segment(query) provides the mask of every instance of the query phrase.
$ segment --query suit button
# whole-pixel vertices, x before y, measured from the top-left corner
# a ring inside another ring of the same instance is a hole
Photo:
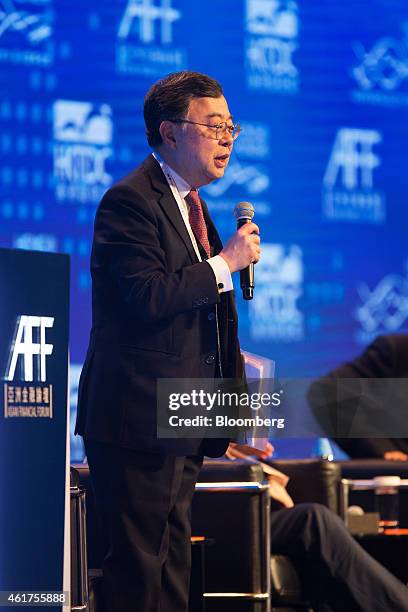
[[[210,312],[208,315],[208,319],[209,321],[213,321],[215,318],[215,314],[214,312]]]
[[[215,355],[213,354],[211,354],[206,357],[205,362],[206,364],[210,365],[214,364],[215,360]]]

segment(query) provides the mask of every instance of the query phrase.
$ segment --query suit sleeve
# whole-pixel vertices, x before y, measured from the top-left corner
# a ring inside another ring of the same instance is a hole
[[[391,347],[386,337],[380,336],[368,346],[360,356],[351,361],[344,363],[313,383],[309,391],[308,398],[315,416],[325,432],[332,437],[341,448],[353,458],[375,458],[382,457],[387,450],[396,450],[396,445],[392,439],[375,437],[353,438],[337,437],[342,430],[346,435],[351,427],[358,408],[363,409],[364,403],[368,417],[370,413],[370,402],[375,405],[375,398],[365,397],[361,379],[376,379],[392,377],[393,373],[393,359]]]
[[[127,187],[121,187],[109,191],[102,201],[95,220],[93,273],[97,274],[100,267],[107,269],[119,291],[121,298],[141,320],[149,322],[158,322],[187,311],[210,306],[220,301],[218,288],[213,270],[205,261],[183,267],[178,270],[170,272],[167,267],[166,254],[162,245],[159,221],[153,211],[152,202],[147,201],[139,194]]]
[[[393,359],[392,348],[387,338],[383,336],[379,336],[368,346],[360,356],[351,361],[345,363],[328,373],[327,376],[334,378],[382,378],[393,377]]]

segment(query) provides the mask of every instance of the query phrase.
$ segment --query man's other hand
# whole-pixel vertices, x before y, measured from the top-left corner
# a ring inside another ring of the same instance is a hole
[[[223,249],[220,254],[229,266],[231,273],[244,269],[252,263],[256,263],[259,261],[261,252],[260,245],[259,227],[255,224],[251,222],[242,226],[229,240]]]
[[[254,456],[260,459],[267,459],[273,456],[274,448],[270,442],[267,442],[265,449],[261,450],[248,445],[238,444],[231,442],[226,452],[226,456],[231,459],[244,459],[248,456]]]

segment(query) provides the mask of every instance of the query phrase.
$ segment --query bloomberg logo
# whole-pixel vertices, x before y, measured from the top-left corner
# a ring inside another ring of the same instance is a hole
[[[30,66],[49,66],[53,61],[54,54],[53,43],[54,15],[54,0],[2,0],[0,4],[0,62]]]
[[[401,27],[403,35],[399,38],[387,35],[378,39],[371,48],[365,48],[361,42],[355,43],[353,47],[357,62],[351,71],[351,76],[355,79],[357,86],[351,92],[352,99],[359,103],[377,105],[387,107],[408,106],[408,22],[402,22]]]
[[[365,345],[371,342],[377,335],[395,333],[402,331],[408,319],[408,266],[406,274],[390,273],[381,278],[374,287],[370,288],[366,282],[361,282],[357,287],[360,303],[355,310],[354,315],[360,326],[355,337],[359,344]]]

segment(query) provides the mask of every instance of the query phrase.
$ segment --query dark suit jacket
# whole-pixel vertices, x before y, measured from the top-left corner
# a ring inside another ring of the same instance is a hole
[[[213,270],[205,261],[199,263],[177,204],[160,166],[150,155],[143,164],[109,190],[103,198],[96,214],[91,262],[93,323],[88,351],[80,380],[76,431],[86,437],[129,448],[157,452],[170,452],[182,455],[195,454],[201,440],[180,440],[156,439],[156,379],[161,378],[213,378],[217,373],[217,316],[220,338],[221,360],[225,377],[242,377],[242,365],[237,337],[237,317],[232,292],[219,294]],[[222,243],[203,203],[210,243],[215,254],[221,250]],[[204,445],[205,454],[217,456],[225,451],[227,441],[207,440]]]
[[[354,360],[343,364],[330,372],[316,383],[309,396],[316,416],[326,430],[330,427],[326,419],[328,415],[323,404],[319,404],[312,398],[317,396],[317,392],[322,390],[324,384],[334,379],[348,379],[347,384],[350,391],[349,400],[342,403],[342,409],[350,408],[350,415],[354,407],[353,394],[357,395],[360,391],[357,379],[408,378],[408,334],[400,333],[380,336],[368,346],[362,354]],[[408,440],[404,438],[339,438],[335,437],[336,442],[353,458],[376,458],[383,457],[384,453],[388,451],[398,450],[408,453]],[[326,396],[330,395],[332,389],[326,386]],[[355,379],[356,384],[354,387],[352,379]],[[383,408],[387,410],[387,405]]]

